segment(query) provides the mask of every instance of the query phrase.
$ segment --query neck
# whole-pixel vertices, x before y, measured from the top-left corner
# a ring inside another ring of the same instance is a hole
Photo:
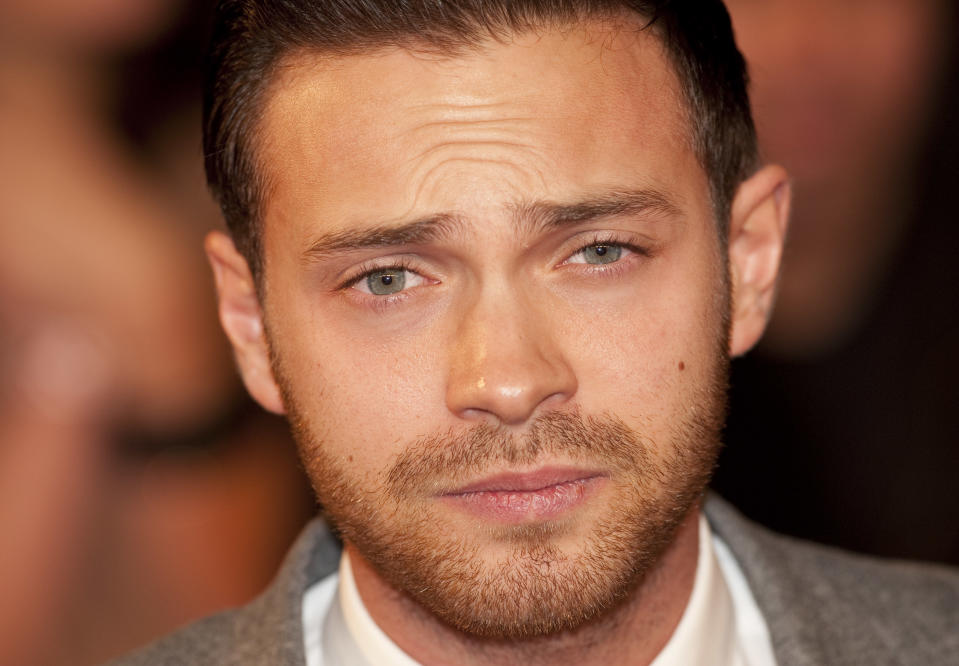
[[[681,524],[672,542],[636,590],[623,604],[594,621],[573,631],[518,641],[489,641],[466,635],[441,622],[409,597],[383,580],[350,543],[346,544],[359,594],[372,618],[388,637],[415,660],[425,665],[453,663],[475,666],[524,663],[529,665],[564,663],[611,666],[622,664],[649,664],[666,644],[681,619],[692,590],[698,558],[698,528],[699,510],[696,506]]]

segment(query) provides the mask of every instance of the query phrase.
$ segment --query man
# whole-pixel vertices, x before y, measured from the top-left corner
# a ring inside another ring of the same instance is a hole
[[[206,124],[209,176],[233,235],[213,234],[206,245],[218,283],[221,317],[250,393],[270,411],[287,414],[326,517],[343,541],[342,556],[319,524],[304,533],[270,591],[246,609],[213,618],[140,654],[132,663],[396,664],[689,664],[938,663],[955,656],[959,580],[954,573],[865,562],[772,537],[745,523],[718,500],[710,500],[708,525],[701,509],[723,424],[728,357],[745,352],[761,336],[771,305],[790,199],[786,174],[776,166],[758,167],[742,66],[722,3],[493,1],[329,2],[239,0],[221,4]]]

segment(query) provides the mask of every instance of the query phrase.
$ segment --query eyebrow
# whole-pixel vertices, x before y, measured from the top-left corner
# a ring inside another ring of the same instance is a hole
[[[675,218],[681,215],[680,207],[670,196],[661,191],[653,189],[637,189],[633,190],[615,190],[574,203],[564,204],[549,202],[533,202],[514,205],[514,216],[527,234],[534,234],[553,229],[615,217],[642,215],[669,218]]]
[[[339,252],[369,248],[381,248],[405,245],[424,244],[450,234],[464,222],[460,216],[446,213],[411,220],[378,224],[374,226],[360,229],[351,229],[325,234],[314,240],[304,252],[305,258],[313,260],[324,258]]]
[[[670,196],[658,190],[639,189],[635,190],[615,190],[573,203],[561,203],[541,201],[514,204],[510,206],[510,211],[522,233],[532,236],[555,229],[609,218],[643,214],[658,217],[680,217],[680,208]],[[465,215],[455,213],[441,213],[411,220],[380,223],[369,227],[327,233],[313,240],[303,254],[308,261],[322,259],[340,252],[371,248],[385,248],[397,246],[423,244],[451,235],[466,224]]]

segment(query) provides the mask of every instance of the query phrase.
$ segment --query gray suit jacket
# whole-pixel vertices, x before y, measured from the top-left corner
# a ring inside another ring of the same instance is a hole
[[[779,666],[866,665],[959,665],[959,572],[941,567],[875,560],[775,535],[744,519],[723,500],[711,496],[705,507],[710,524],[732,550],[765,617]],[[294,545],[273,584],[248,606],[206,618],[115,663],[119,666],[159,665],[266,666],[305,664],[301,612],[303,594],[309,586],[337,569],[340,549],[320,522],[310,524]]]

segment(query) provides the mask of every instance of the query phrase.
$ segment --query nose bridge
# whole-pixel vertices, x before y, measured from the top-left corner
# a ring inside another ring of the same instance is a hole
[[[479,288],[473,300],[465,305],[454,334],[447,389],[447,405],[452,412],[463,418],[479,418],[491,416],[503,424],[518,425],[533,416],[544,402],[559,404],[571,398],[577,389],[575,376],[563,353],[561,341],[555,339],[547,312],[542,311],[544,304],[513,284],[503,281],[498,284]]]

